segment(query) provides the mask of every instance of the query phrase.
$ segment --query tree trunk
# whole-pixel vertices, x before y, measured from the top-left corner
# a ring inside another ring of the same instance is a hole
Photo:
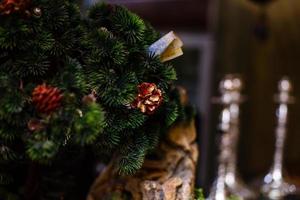
[[[119,176],[113,169],[112,164],[108,165],[104,171],[96,180],[90,190],[87,200],[121,199],[146,200],[190,200],[193,196],[196,166],[198,155],[198,150],[196,142],[195,144],[196,136],[194,121],[193,121],[188,124],[180,124],[171,128],[168,134],[167,140],[161,143],[157,151],[158,159],[146,159],[142,168],[138,173],[133,176]]]

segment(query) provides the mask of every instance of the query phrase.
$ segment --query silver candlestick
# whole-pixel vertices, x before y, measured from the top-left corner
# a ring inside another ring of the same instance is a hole
[[[283,158],[284,146],[287,132],[288,110],[288,105],[294,102],[294,98],[289,94],[292,90],[292,86],[290,81],[288,78],[284,78],[279,81],[278,88],[280,93],[275,96],[275,100],[279,105],[276,112],[277,120],[277,126],[275,132],[276,141],[275,146],[275,151],[272,166],[268,174],[264,177],[263,184],[261,188],[261,192],[267,197],[271,199],[278,200],[289,194],[296,192],[296,186],[292,184],[287,183],[284,177],[283,162]]]
[[[221,137],[220,146],[220,155],[219,155],[217,176],[215,180],[208,199],[211,200],[224,200],[232,196],[240,197],[238,199],[251,199],[255,197],[255,196],[245,185],[238,175],[236,167],[237,155],[237,147],[239,135],[239,104],[243,101],[243,97],[241,96],[242,82],[238,76],[234,75],[228,75],[221,81],[220,86],[221,98],[216,99],[218,103],[223,105],[223,109],[221,115],[221,121],[219,127],[222,133]]]
[[[231,196],[230,192],[226,186],[225,178],[226,172],[226,165],[230,152],[230,136],[229,132],[230,126],[230,112],[228,106],[225,104],[223,109],[221,113],[220,120],[219,129],[221,133],[220,140],[219,150],[220,152],[218,157],[218,161],[217,176],[210,191],[209,195],[208,200],[226,200]],[[225,99],[226,98],[222,98],[221,101]]]
[[[255,199],[258,195],[249,188],[248,188],[240,176],[237,169],[237,158],[238,146],[240,134],[240,124],[239,120],[240,114],[240,104],[244,101],[244,97],[240,94],[243,87],[243,84],[241,80],[238,76],[231,76],[232,85],[232,89],[229,93],[231,97],[231,101],[229,105],[230,115],[230,122],[231,126],[230,127],[231,149],[231,153],[229,157],[227,162],[227,166],[225,178],[226,185],[233,195],[237,196],[243,199]]]

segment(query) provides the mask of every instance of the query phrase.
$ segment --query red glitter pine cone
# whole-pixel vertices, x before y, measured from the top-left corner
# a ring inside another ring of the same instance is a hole
[[[148,83],[144,82],[138,86],[138,95],[134,101],[131,105],[133,108],[137,108],[141,110],[141,112],[149,114],[153,114],[160,105],[161,105],[163,98],[161,90],[157,88],[157,86],[153,83]]]
[[[32,93],[32,101],[36,108],[38,112],[45,114],[50,114],[55,111],[60,107],[61,107],[61,104],[63,96],[61,92],[58,88],[50,86],[45,85],[47,84],[43,84],[37,86]]]

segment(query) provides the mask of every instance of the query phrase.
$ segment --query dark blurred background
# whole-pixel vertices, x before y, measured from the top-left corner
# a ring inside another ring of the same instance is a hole
[[[300,123],[296,123],[300,116],[300,56],[300,0],[294,0],[163,0],[108,0],[107,2],[124,5],[145,19],[152,23],[152,25],[163,33],[173,30],[183,39],[185,45],[184,50],[184,55],[174,61],[179,77],[178,83],[186,87],[189,93],[191,101],[196,105],[199,115],[199,133],[200,155],[198,170],[198,186],[208,190],[214,176],[215,156],[214,152],[216,148],[215,138],[218,116],[218,106],[210,104],[212,96],[218,96],[218,83],[223,76],[228,73],[240,73],[246,83],[244,93],[247,97],[247,101],[242,105],[241,128],[241,138],[239,152],[239,168],[242,175],[248,182],[260,177],[266,173],[271,165],[274,149],[275,110],[276,106],[273,100],[273,96],[277,90],[277,82],[281,77],[286,75],[290,77],[294,84],[294,94],[298,100],[291,108],[285,158],[285,166],[293,181],[300,183],[300,132]],[[82,7],[85,8],[97,1],[95,0],[82,1]]]
[[[285,156],[284,160],[287,171],[293,180],[299,184],[300,170],[300,132],[299,134],[300,125],[297,121],[300,117],[300,71],[299,67],[300,61],[300,0],[276,0],[270,1],[231,0],[220,1],[219,10],[218,30],[216,34],[217,43],[216,47],[215,80],[226,73],[239,73],[243,76],[246,86],[244,92],[248,99],[242,108],[242,116],[241,139],[239,158],[239,165],[241,173],[245,178],[249,179],[257,177],[266,173],[271,164],[274,150],[274,131],[276,123],[275,112],[276,106],[273,99],[274,94],[277,92],[277,83],[279,79],[286,75],[290,78],[294,85],[294,95],[296,98],[296,104],[292,105],[290,111],[289,129],[286,143]]]

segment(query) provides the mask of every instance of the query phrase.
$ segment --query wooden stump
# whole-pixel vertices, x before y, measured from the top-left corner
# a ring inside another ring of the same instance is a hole
[[[195,143],[196,137],[196,132],[194,122],[193,120],[190,124],[179,124],[170,129],[168,136],[168,141],[163,142],[158,149],[157,152],[161,159],[152,160],[146,159],[142,168],[138,173],[133,176],[119,176],[113,169],[112,165],[107,166],[103,173],[97,178],[90,190],[87,200],[94,200],[115,199],[128,199],[139,200],[188,200],[192,199],[194,189],[195,173],[198,154],[197,144]]]

